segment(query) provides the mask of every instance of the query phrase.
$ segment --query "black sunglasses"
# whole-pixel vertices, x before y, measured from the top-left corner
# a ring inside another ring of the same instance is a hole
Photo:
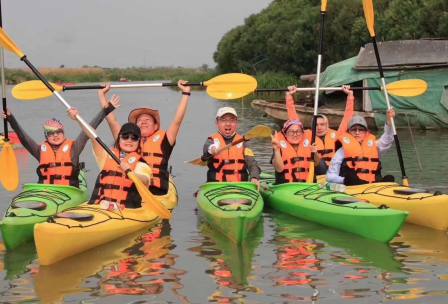
[[[137,141],[141,138],[138,135],[130,133],[123,133],[125,134],[120,134],[120,138],[124,140],[128,140],[129,139],[133,141]]]

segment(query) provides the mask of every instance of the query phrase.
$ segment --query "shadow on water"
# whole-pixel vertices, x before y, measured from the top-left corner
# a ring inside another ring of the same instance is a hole
[[[219,288],[209,297],[209,301],[217,302],[237,300],[236,298],[224,296],[220,289],[226,287],[232,289],[236,293],[249,290],[256,291],[256,287],[250,286],[250,275],[252,271],[252,262],[255,250],[259,246],[264,235],[263,224],[263,218],[261,218],[254,229],[251,230],[246,240],[241,244],[236,244],[230,240],[224,235],[212,227],[207,223],[198,220],[198,229],[204,237],[199,246],[188,249],[196,253],[200,256],[205,258],[211,262],[211,267],[205,272],[213,277]]]
[[[164,270],[173,265],[174,261],[157,260],[168,255],[173,241],[169,235],[169,230],[158,226],[147,232],[141,231],[121,238],[117,240],[64,260],[49,266],[40,266],[36,271],[34,278],[35,291],[39,299],[45,303],[62,302],[66,296],[73,294],[85,294],[98,296],[155,294],[162,293],[164,282]]]
[[[28,242],[21,245],[13,250],[9,250],[5,252],[4,257],[4,268],[6,272],[6,279],[10,280],[17,278],[23,274],[29,271],[28,265],[35,259],[37,255],[35,246],[33,242]]]

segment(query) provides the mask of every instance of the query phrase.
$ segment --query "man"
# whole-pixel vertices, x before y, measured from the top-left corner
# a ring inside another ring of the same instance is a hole
[[[356,185],[376,182],[381,181],[393,181],[393,177],[389,176],[381,177],[381,170],[380,155],[391,147],[394,140],[391,126],[391,121],[395,115],[395,111],[391,108],[387,113],[387,122],[385,126],[383,134],[378,141],[375,136],[369,132],[367,124],[364,118],[360,116],[355,116],[349,121],[348,132],[339,137],[338,142],[342,147],[337,150],[332,160],[329,168],[327,172],[327,182],[348,185]]]
[[[238,116],[234,108],[228,107],[223,107],[218,109],[216,116],[216,124],[218,132],[207,138],[203,148],[203,153],[202,160],[207,161],[208,168],[207,177],[207,182],[223,181],[232,182],[248,181],[249,180],[259,185],[260,174],[260,170],[255,159],[252,150],[246,147],[246,143],[242,141],[243,137],[237,133],[238,125]],[[231,144],[241,140],[238,144],[232,145]],[[231,145],[223,150],[227,145]]]

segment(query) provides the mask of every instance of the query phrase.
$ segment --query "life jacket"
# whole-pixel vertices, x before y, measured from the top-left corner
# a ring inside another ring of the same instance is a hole
[[[152,177],[150,187],[156,188],[165,193],[168,191],[169,181],[167,151],[163,151],[162,143],[166,136],[166,132],[162,130],[158,130],[144,141],[145,142],[141,141],[141,154],[146,163],[151,167],[152,171]]]
[[[330,166],[331,160],[333,157],[336,151],[336,143],[338,139],[336,130],[329,129],[325,135],[324,137],[323,144],[323,149],[319,149],[318,152],[321,156],[321,159],[324,160],[328,167]]]
[[[361,145],[351,134],[346,133],[341,136],[339,140],[343,146],[345,158],[344,159],[347,167],[355,171],[359,179],[361,179],[372,183],[376,181],[380,168],[379,151],[376,142],[376,138],[372,133],[367,133]]]
[[[283,172],[276,172],[276,183],[295,182],[305,182],[308,176],[310,167],[313,163],[311,147],[311,134],[310,130],[305,130],[303,138],[298,147],[297,152],[287,140],[283,133],[279,132],[276,135],[276,139],[280,145],[280,151],[283,162],[284,168]]]
[[[39,165],[36,171],[39,178],[38,182],[44,184],[67,185],[79,187],[79,182],[78,178],[79,168],[72,163],[72,153],[73,141],[66,139],[55,151],[47,141],[43,142],[40,147],[40,154]]]
[[[91,197],[89,203],[94,204],[98,204],[103,200],[120,204],[121,207],[132,208],[137,208],[141,206],[141,196],[139,195],[133,182],[116,162],[111,157],[107,157],[102,169],[99,174]],[[123,161],[127,162],[130,166],[131,170],[134,170],[138,162],[141,161],[141,155],[137,153],[133,152],[127,154]],[[117,149],[113,147],[112,152],[119,158],[119,153]]]
[[[247,168],[244,155],[245,146],[243,141],[212,157],[208,162],[209,171],[207,175],[208,181],[216,181],[221,182],[225,181],[230,182],[248,181],[248,177]],[[226,144],[225,140],[221,134],[216,133],[210,137],[214,142],[219,142],[219,148],[224,147]],[[242,135],[236,134],[232,140],[235,141],[242,139]]]

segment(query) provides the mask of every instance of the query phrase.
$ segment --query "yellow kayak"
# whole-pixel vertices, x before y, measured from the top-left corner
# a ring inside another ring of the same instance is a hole
[[[49,265],[92,248],[111,241],[136,231],[149,228],[162,221],[150,208],[144,206],[136,209],[110,210],[105,210],[99,205],[92,205],[85,203],[75,208],[69,209],[62,213],[50,218],[47,222],[35,225],[34,234],[37,253],[41,265]],[[177,205],[177,190],[172,180],[170,178],[170,186],[167,195],[157,197],[168,209],[173,210]]]
[[[405,211],[409,212],[406,222],[439,230],[448,230],[448,195],[430,192],[426,190],[403,186],[396,183],[389,183],[376,183],[352,186],[337,185],[337,187],[332,187],[336,184],[327,183],[327,188],[337,191],[341,191],[359,198],[364,199],[373,204],[379,206],[383,205],[393,209]],[[326,176],[317,176],[317,181],[321,184],[326,184]]]

